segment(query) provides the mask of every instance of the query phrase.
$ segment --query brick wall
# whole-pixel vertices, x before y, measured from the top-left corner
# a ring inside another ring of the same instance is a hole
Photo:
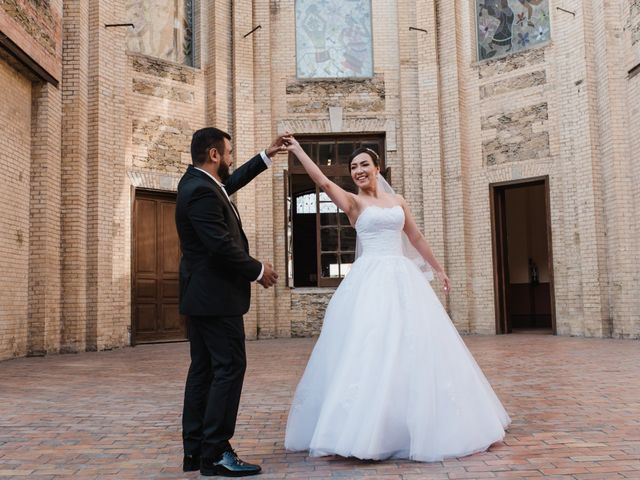
[[[24,355],[27,349],[28,327],[27,323],[28,303],[29,251],[30,231],[29,227],[31,148],[31,81],[23,76],[4,63],[0,61],[0,85],[5,86],[6,95],[0,105],[0,165],[3,173],[0,177],[0,200],[2,215],[0,219],[0,256],[3,274],[0,278],[0,359]]]
[[[477,62],[475,52],[474,2],[400,1],[394,4],[373,1],[375,78],[371,81],[304,82],[295,79],[295,59],[287,53],[294,43],[293,2],[279,2],[271,17],[273,28],[269,38],[261,37],[260,47],[264,55],[271,54],[271,83],[265,91],[273,120],[280,130],[288,128],[301,133],[331,133],[328,108],[342,106],[343,132],[359,117],[376,117],[399,127],[387,154],[389,163],[400,176],[394,175],[394,184],[405,196],[453,282],[454,290],[446,302],[455,325],[464,332],[495,333],[495,318],[489,185],[495,183],[544,176],[549,176],[558,334],[598,336],[638,336],[637,300],[629,293],[638,287],[631,270],[638,253],[631,239],[638,228],[629,212],[637,211],[637,165],[628,164],[631,158],[626,132],[635,123],[624,120],[625,88],[637,96],[634,80],[620,81],[627,74],[619,67],[625,53],[618,31],[628,24],[627,44],[638,58],[634,26],[639,19],[637,2],[588,2],[576,5],[576,16],[552,10],[552,41],[546,45],[501,59]],[[311,308],[279,286],[277,298],[291,298],[284,305],[304,310],[308,315],[289,314],[292,332],[306,331],[309,318],[323,316],[322,308]],[[282,208],[278,183],[274,183],[274,216],[276,236],[282,227],[278,210]],[[428,32],[409,32],[408,27],[418,25]],[[374,94],[384,91],[384,100]],[[268,106],[257,101],[261,111]],[[260,315],[258,322],[270,321]]]
[[[204,125],[204,93],[202,72],[196,69],[167,61],[130,53],[127,57],[128,61],[127,102],[127,136],[130,140],[127,151],[127,167],[129,171],[174,175],[179,177],[191,161],[189,149],[192,132]]]
[[[453,281],[453,294],[442,299],[456,325],[462,332],[495,333],[495,317],[489,185],[541,176],[549,177],[557,333],[564,335],[640,337],[640,287],[636,269],[640,255],[640,164],[634,159],[640,148],[640,75],[633,74],[640,63],[640,4],[635,0],[573,2],[574,15],[551,9],[551,42],[528,51],[481,62],[476,61],[474,1],[373,0],[374,78],[366,80],[302,81],[296,78],[294,0],[224,1],[197,4],[194,20],[196,68],[126,52],[126,31],[102,27],[122,20],[123,3],[49,2],[52,19],[62,18],[61,31],[41,30],[59,43],[42,62],[61,67],[60,86],[34,83],[4,58],[0,62],[0,83],[8,101],[2,104],[3,185],[0,200],[11,207],[1,218],[2,269],[11,273],[0,280],[0,358],[31,353],[111,348],[128,344],[131,324],[131,187],[173,191],[190,158],[188,147],[193,130],[209,124],[232,133],[237,166],[266,146],[276,133],[288,130],[301,134],[364,132],[385,132],[387,165],[392,168],[394,187],[405,196],[417,221]],[[284,182],[285,156],[279,156],[271,169],[236,195],[254,257],[271,262],[285,275]],[[282,283],[270,291],[254,285],[254,300],[246,321],[248,338],[316,334],[331,290],[292,291]],[[259,24],[261,28],[248,37],[243,36]]]

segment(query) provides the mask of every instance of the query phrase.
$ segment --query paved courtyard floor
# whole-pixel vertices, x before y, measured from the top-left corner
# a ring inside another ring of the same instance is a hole
[[[248,343],[249,365],[234,445],[243,459],[263,465],[262,479],[378,478],[382,479],[589,478],[597,479],[640,478],[640,341],[585,339],[532,335],[511,335],[492,337],[464,337],[468,345],[513,419],[504,443],[495,444],[488,452],[434,463],[418,463],[407,461],[367,462],[336,457],[310,458],[303,453],[286,453],[283,447],[284,428],[291,397],[315,340],[311,339],[266,340]],[[0,363],[0,478],[59,479],[160,479],[199,478],[199,473],[181,473],[180,417],[184,379],[188,363],[188,345],[184,343],[141,346],[106,352],[58,355],[41,358],[23,358]]]

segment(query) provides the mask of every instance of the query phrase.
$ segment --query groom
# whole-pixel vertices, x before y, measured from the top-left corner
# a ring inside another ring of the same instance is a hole
[[[191,145],[192,163],[179,182],[176,207],[176,224],[182,252],[180,267],[180,313],[187,316],[191,361],[185,387],[183,418],[184,471],[200,471],[202,475],[242,476],[259,474],[262,468],[244,462],[238,458],[228,441],[233,437],[246,364],[243,316],[249,310],[251,282],[256,281],[266,288],[274,285],[278,277],[271,264],[251,258],[239,213],[229,196],[247,184],[271,164],[271,156],[284,150],[280,136],[267,148],[230,174],[232,151],[229,134],[215,128],[203,128],[193,134]]]

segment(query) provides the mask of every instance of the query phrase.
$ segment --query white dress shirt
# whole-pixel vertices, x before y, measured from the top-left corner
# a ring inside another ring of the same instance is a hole
[[[218,179],[213,176],[208,172],[198,167],[193,167],[196,169],[204,173],[212,179],[213,179],[216,184],[219,185],[227,198],[236,216],[239,221],[239,214],[232,202],[224,186]],[[265,150],[260,152],[261,157],[268,168],[272,165],[272,159],[267,155]],[[260,281],[264,274],[264,264],[262,264],[261,272],[255,281]]]

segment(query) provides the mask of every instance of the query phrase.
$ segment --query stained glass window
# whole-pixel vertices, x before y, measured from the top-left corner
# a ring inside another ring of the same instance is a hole
[[[324,78],[371,77],[373,73],[371,20],[371,0],[296,0],[296,40],[297,74],[298,78]]]
[[[478,59],[481,60],[498,57],[524,50],[530,47],[547,42],[550,37],[549,6],[548,0],[476,0],[478,51]]]
[[[130,51],[189,65],[193,65],[192,24],[193,8],[193,0],[127,0],[127,14],[128,20],[135,25],[128,33],[128,50]]]

